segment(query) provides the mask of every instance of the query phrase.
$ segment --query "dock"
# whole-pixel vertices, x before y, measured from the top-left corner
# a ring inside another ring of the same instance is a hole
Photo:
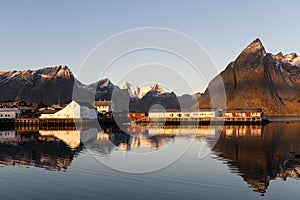
[[[201,118],[152,118],[144,117],[146,118],[135,119],[131,120],[137,124],[145,125],[150,124],[159,124],[172,125],[189,124],[193,125],[197,124],[202,125],[242,125],[259,125],[267,123],[269,121],[260,117],[221,117]]]
[[[1,119],[0,122],[0,127],[3,129],[11,128],[21,130],[28,130],[51,129],[56,130],[71,129],[76,129],[76,127],[83,127],[81,128],[88,127],[93,127],[98,124],[97,120],[77,119],[49,119],[29,118],[18,118],[14,119]]]
[[[118,123],[116,123],[113,118],[105,118],[96,120],[78,119],[50,119],[28,118],[18,118],[14,119],[0,119],[0,127],[4,129],[7,128],[12,128],[21,130],[27,130],[50,129],[56,130],[61,129],[76,129],[76,127],[95,127],[99,125],[104,126],[108,124],[114,125]],[[258,117],[216,117],[194,118],[156,118],[142,117],[144,118],[132,119],[131,120],[133,123],[141,125],[147,125],[151,124],[156,125],[172,125],[170,126],[179,125],[261,125],[265,124],[269,122],[269,120]],[[129,119],[123,121],[128,123]]]

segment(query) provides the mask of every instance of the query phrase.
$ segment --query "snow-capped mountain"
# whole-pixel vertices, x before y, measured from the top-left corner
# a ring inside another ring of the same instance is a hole
[[[300,67],[300,56],[296,56],[298,55],[296,53],[292,53],[284,55],[283,56],[282,52],[279,52],[277,55],[273,56],[275,58],[283,62],[287,62],[285,63],[290,64],[294,66]]]
[[[119,86],[119,88],[123,90],[127,90],[129,94],[130,97],[133,98],[140,98],[140,88],[129,83],[125,81],[123,81]]]
[[[158,94],[162,94],[165,93],[165,90],[160,86],[158,84],[150,85],[139,87],[125,81],[123,81],[119,86],[119,88],[123,90],[127,90],[131,98],[139,98],[139,99],[144,97],[148,92],[155,92],[158,96]]]
[[[98,81],[96,89],[95,100],[100,100],[98,99],[107,100],[111,100],[111,97],[114,90],[117,86],[116,86],[111,82],[109,78],[105,78]]]

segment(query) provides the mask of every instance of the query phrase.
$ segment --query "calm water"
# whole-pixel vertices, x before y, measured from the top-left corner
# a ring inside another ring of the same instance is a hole
[[[300,171],[300,122],[274,122],[263,127],[257,126],[200,127],[154,128],[136,127],[127,129],[126,133],[117,129],[107,128],[103,130],[91,129],[79,131],[38,131],[34,132],[18,131],[0,131],[0,183],[1,199],[127,199],[260,199],[298,199],[300,195],[300,181],[298,180]]]

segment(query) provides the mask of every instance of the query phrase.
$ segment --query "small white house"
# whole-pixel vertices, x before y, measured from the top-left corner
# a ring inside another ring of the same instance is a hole
[[[94,107],[90,104],[85,102],[75,101],[73,100],[72,102],[67,105],[67,106],[53,114],[41,114],[40,119],[97,119],[97,113]]]
[[[12,119],[19,118],[21,116],[21,112],[20,109],[16,108],[0,108],[0,119]]]
[[[101,100],[97,101],[94,101],[94,106],[97,110],[99,113],[103,113],[110,112],[111,110],[111,101],[104,101],[106,100],[102,101]]]

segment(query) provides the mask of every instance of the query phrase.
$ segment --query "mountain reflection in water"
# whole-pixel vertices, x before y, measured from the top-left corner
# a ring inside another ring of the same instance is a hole
[[[298,179],[300,175],[300,128],[299,123],[291,123],[287,124],[281,123],[273,123],[263,127],[257,126],[251,126],[225,127],[217,143],[213,148],[213,150],[218,157],[226,161],[226,163],[234,173],[238,173],[250,187],[254,188],[254,191],[264,194],[268,188],[270,180],[278,178],[285,180],[289,177]]]
[[[67,169],[84,148],[88,149],[94,152],[96,156],[105,157],[109,158],[111,154],[117,152],[121,153],[132,152],[146,152],[157,151],[161,149],[166,145],[174,145],[174,141],[192,137],[196,143],[204,139],[212,151],[211,155],[216,159],[221,160],[230,168],[230,171],[242,177],[245,182],[257,192],[264,194],[268,187],[271,180],[278,178],[285,180],[289,177],[298,179],[300,175],[300,123],[296,122],[289,123],[275,122],[264,126],[255,126],[195,127],[128,127],[126,133],[118,128],[114,127],[110,127],[99,130],[95,128],[83,130],[41,130],[33,132],[12,130],[0,131],[0,166],[10,166],[14,165],[27,167],[31,166],[44,168],[48,170],[63,171]]]

